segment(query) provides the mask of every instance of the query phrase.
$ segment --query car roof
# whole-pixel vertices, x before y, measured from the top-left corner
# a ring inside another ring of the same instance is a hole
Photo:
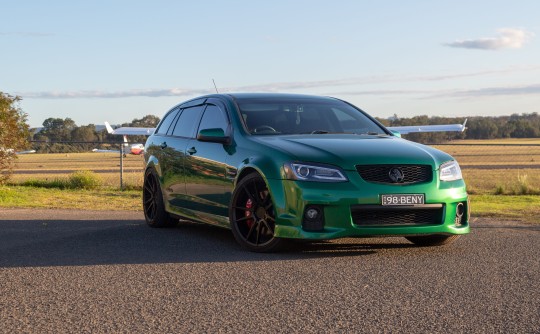
[[[312,95],[300,94],[278,93],[228,93],[219,95],[227,95],[237,100],[250,99],[277,99],[275,100],[284,99],[303,99],[336,100],[335,98],[323,96]]]

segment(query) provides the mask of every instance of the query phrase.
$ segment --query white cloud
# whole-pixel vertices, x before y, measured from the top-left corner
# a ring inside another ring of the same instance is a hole
[[[434,97],[439,97],[443,96],[461,98],[474,97],[497,96],[511,96],[534,95],[540,95],[540,84],[533,84],[531,85],[516,86],[496,87],[490,87],[471,90],[465,90],[449,92],[443,95],[433,96]]]
[[[330,92],[324,95],[336,96],[341,95],[356,96],[360,95],[377,96],[393,96],[406,95],[419,97],[421,99],[438,99],[442,98],[461,99],[485,97],[511,96],[540,95],[540,84],[533,84],[529,85],[513,86],[491,87],[487,87],[475,89],[463,90],[368,90],[337,92]]]
[[[459,48],[474,49],[490,50],[513,49],[517,49],[521,48],[534,37],[534,33],[522,29],[512,28],[502,28],[498,30],[498,35],[495,37],[491,37],[475,39],[460,40],[450,43],[444,44],[447,46]]]
[[[388,75],[330,80],[310,81],[281,82],[256,85],[229,87],[219,87],[220,93],[232,92],[285,92],[299,90],[307,92],[312,89],[321,88],[365,86],[376,84],[419,82],[441,81],[472,77],[479,77],[493,75],[500,75],[526,71],[528,72],[540,70],[540,66],[521,66],[502,69],[471,72],[422,76],[410,76]],[[47,99],[103,98],[157,97],[166,97],[170,96],[187,97],[214,93],[214,89],[171,88],[169,89],[136,89],[120,91],[104,91],[100,90],[84,91],[54,91],[32,92],[15,92],[14,94],[24,98]],[[353,90],[349,88],[347,92],[333,94],[348,95],[431,95],[438,93],[424,90]],[[439,92],[440,96],[451,96],[446,92]]]
[[[181,88],[173,88],[171,89],[138,89],[112,92],[104,91],[73,91],[57,92],[59,91],[43,92],[15,93],[25,98],[57,99],[86,98],[117,98],[140,97],[154,97],[177,96],[187,96],[208,94],[214,92],[210,90],[180,89]]]

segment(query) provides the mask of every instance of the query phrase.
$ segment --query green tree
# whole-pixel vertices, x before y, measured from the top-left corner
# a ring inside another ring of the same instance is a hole
[[[16,158],[15,151],[28,148],[29,127],[26,122],[27,116],[18,105],[21,98],[17,96],[12,96],[6,93],[0,92],[0,184],[4,183],[8,180],[12,173],[13,165]]]
[[[77,127],[71,131],[71,140],[73,141],[88,142],[92,142],[97,140],[97,137],[94,124],[91,124],[83,126]]]
[[[147,115],[140,119],[133,119],[133,121],[127,125],[125,126],[138,127],[155,127],[159,124],[160,118],[154,115]]]
[[[88,151],[97,146],[95,144],[87,143],[80,143],[83,142],[97,142],[98,137],[96,133],[94,124],[84,125],[85,126],[76,127],[71,133],[71,140],[74,142],[80,142],[76,144],[76,146],[78,151]]]
[[[41,132],[42,135],[47,137],[51,141],[71,141],[71,134],[73,130],[77,127],[75,123],[72,119],[68,118],[63,119],[59,118],[47,118],[43,123],[43,129]]]

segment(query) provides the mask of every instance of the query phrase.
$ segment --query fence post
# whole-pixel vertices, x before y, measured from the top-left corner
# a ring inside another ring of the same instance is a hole
[[[123,147],[124,149],[123,145],[125,144],[121,144],[120,147],[120,190],[123,191]]]

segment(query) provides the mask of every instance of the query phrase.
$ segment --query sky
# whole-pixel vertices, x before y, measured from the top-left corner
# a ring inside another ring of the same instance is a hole
[[[21,108],[27,113],[29,126],[38,127],[49,117],[73,119],[77,125],[110,123],[119,124],[150,114],[161,117],[174,105],[194,97],[215,92],[213,79],[220,92],[276,92],[334,96],[352,103],[376,117],[449,116],[493,116],[540,112],[540,0],[491,1],[388,1],[293,1],[249,1],[245,0],[211,1],[124,0],[62,1],[0,0],[0,92],[22,96]]]

